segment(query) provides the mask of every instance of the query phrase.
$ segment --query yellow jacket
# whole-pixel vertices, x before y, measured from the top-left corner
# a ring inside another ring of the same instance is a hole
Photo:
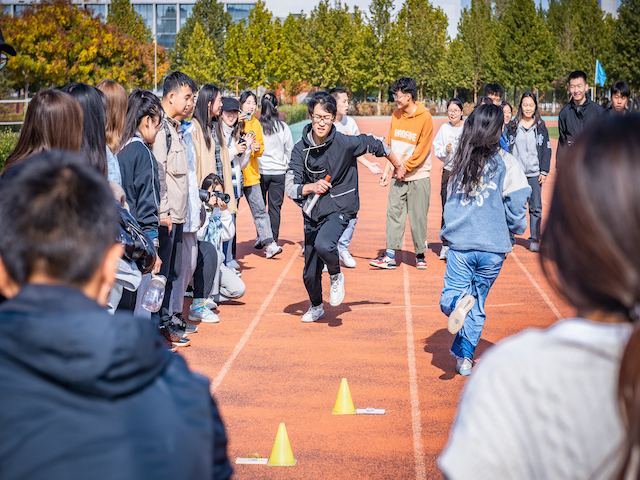
[[[255,133],[256,137],[256,141],[260,143],[260,150],[256,152],[252,152],[248,166],[243,171],[243,183],[244,187],[249,187],[260,183],[259,163],[258,158],[263,155],[264,149],[263,133],[259,120],[254,116],[252,116],[251,120],[245,122],[245,134],[251,131]]]

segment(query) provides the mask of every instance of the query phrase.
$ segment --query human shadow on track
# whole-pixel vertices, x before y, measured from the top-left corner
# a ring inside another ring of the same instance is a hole
[[[446,330],[446,327],[437,331],[425,340],[424,352],[432,354],[432,365],[437,368],[443,371],[439,379],[444,380],[450,380],[456,377],[456,360],[450,352],[451,345],[455,337]],[[494,344],[481,338],[475,353],[475,359],[479,358],[485,350]]]
[[[265,248],[259,249],[254,248],[255,243],[255,239],[247,241],[237,243],[236,248],[236,261],[243,259],[251,255],[265,256]],[[294,245],[297,243],[289,240],[283,239],[278,239],[278,245],[282,246],[287,245]],[[250,269],[254,267],[243,267],[243,263],[240,267]],[[278,259],[282,257],[279,256],[273,257]]]
[[[330,327],[338,327],[342,325],[341,315],[347,312],[352,312],[351,306],[370,305],[388,305],[391,303],[389,302],[356,301],[358,302],[345,302],[336,307],[327,306],[325,309],[325,314],[323,318],[313,323],[319,324],[326,324]],[[288,305],[284,310],[284,313],[300,317],[308,310],[309,304],[308,299],[300,302]]]

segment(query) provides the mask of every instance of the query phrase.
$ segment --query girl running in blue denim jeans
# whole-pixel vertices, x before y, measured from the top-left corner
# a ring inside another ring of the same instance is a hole
[[[504,118],[502,108],[492,105],[482,105],[474,110],[466,122],[453,158],[453,166],[448,186],[449,194],[444,209],[444,225],[441,231],[441,238],[448,241],[450,247],[440,304],[442,312],[449,316],[448,329],[455,337],[451,352],[457,359],[456,369],[462,375],[470,375],[474,352],[479,341],[485,320],[484,303],[490,289],[499,273],[506,254],[511,251],[509,231],[519,234],[524,232],[527,226],[526,209],[531,190],[523,171],[515,158],[499,147]]]

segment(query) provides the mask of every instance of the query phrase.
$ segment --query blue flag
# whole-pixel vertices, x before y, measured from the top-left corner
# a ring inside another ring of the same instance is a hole
[[[595,83],[600,85],[603,88],[607,77],[606,76],[605,72],[599,60],[596,60],[596,70]]]

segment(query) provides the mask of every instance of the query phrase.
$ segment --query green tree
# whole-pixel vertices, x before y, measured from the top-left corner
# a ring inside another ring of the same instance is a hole
[[[499,74],[499,79],[503,84],[519,88],[527,87],[544,88],[555,78],[558,60],[557,51],[557,44],[548,30],[546,23],[540,12],[536,11],[534,0],[511,0],[506,6],[500,22],[497,43]]]
[[[117,27],[92,16],[89,11],[71,4],[69,0],[44,0],[27,6],[20,16],[12,17],[4,16],[2,27],[5,38],[16,48],[18,55],[6,64],[5,71],[9,80],[18,88],[23,88],[26,96],[31,86],[38,88],[65,84],[74,81],[94,84],[104,78],[110,78],[130,87],[149,87],[153,84],[154,70],[153,45],[140,44],[135,38],[125,34]],[[158,48],[158,69],[161,76],[167,69],[164,48]]]
[[[222,62],[217,56],[217,52],[214,43],[206,34],[204,29],[200,23],[196,23],[187,49],[184,53],[183,72],[191,77],[197,83],[201,85],[215,81],[220,78],[222,69]]]
[[[188,51],[196,24],[200,24],[206,35],[212,42],[218,61],[224,58],[226,36],[231,24],[231,15],[224,10],[224,4],[215,0],[197,0],[190,15],[176,36],[174,47],[169,54],[172,70],[185,70],[185,53]],[[210,78],[208,81],[220,84],[224,81],[224,69],[222,64],[215,78]]]
[[[640,89],[640,58],[637,53],[640,52],[640,0],[622,0],[618,12],[618,17],[613,40],[613,48],[614,68],[612,68],[612,82],[621,79],[625,79],[634,90]]]
[[[425,93],[433,95],[441,92],[444,87],[444,80],[442,66],[445,58],[448,39],[447,31],[448,21],[442,9],[433,7],[428,0],[405,0],[398,19],[399,28],[404,34],[406,50],[403,56],[405,63],[405,72],[413,77],[419,86],[418,97],[420,101]]]
[[[584,70],[589,77],[594,74],[596,59],[601,60],[611,58],[612,54],[613,25],[611,21],[606,22],[605,17],[596,0],[549,0],[549,9],[547,15],[548,26],[558,45],[559,63],[560,69],[558,77],[564,84],[569,73],[575,70]]]
[[[458,98],[458,89],[471,89],[474,87],[473,80],[473,67],[472,62],[465,47],[460,38],[456,38],[449,44],[442,69],[444,84],[448,91],[453,91],[453,96]]]
[[[285,58],[283,68],[286,73],[281,83],[287,93],[294,95],[299,93],[310,77],[310,72],[311,58],[314,48],[308,41],[307,28],[308,20],[302,13],[297,19],[294,15],[290,14],[285,20],[282,25],[283,41],[283,53]]]
[[[153,39],[152,31],[146,26],[142,17],[135,12],[129,0],[112,0],[108,10],[107,22],[116,26],[126,34],[134,38],[139,42],[144,44],[151,43]]]
[[[246,26],[244,21],[240,22],[230,29],[229,35],[225,45],[226,65],[226,71],[228,75],[244,76],[251,87],[256,87],[260,85],[270,86],[281,81],[287,66],[285,55],[286,47],[281,25],[279,20],[272,21],[272,13],[266,10],[264,1],[258,1],[251,11]]]
[[[458,38],[464,47],[466,54],[471,66],[471,75],[474,94],[474,102],[477,102],[477,93],[481,85],[493,79],[497,61],[496,54],[496,30],[489,0],[472,0],[470,8],[463,9],[458,27]]]

